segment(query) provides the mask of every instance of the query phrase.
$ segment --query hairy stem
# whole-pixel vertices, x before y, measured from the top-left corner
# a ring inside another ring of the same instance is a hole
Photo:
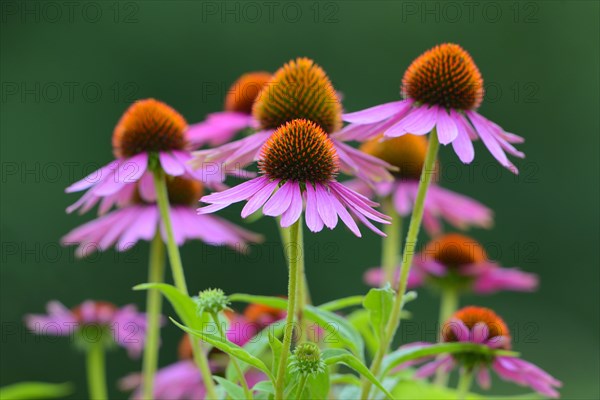
[[[299,231],[301,227],[301,218],[290,227],[288,232],[289,236],[289,250],[288,259],[289,269],[287,314],[282,348],[278,368],[275,391],[275,400],[283,400],[285,385],[285,374],[287,366],[287,360],[290,350],[292,340],[296,307],[296,301],[299,296],[298,281],[302,278],[298,272],[299,253],[303,251],[303,244],[299,241],[300,237]]]
[[[383,226],[383,230],[387,237],[382,239],[382,265],[384,273],[384,279],[381,284],[383,288],[388,282],[393,286],[395,282],[395,274],[398,263],[401,245],[402,217],[396,212],[391,195],[382,200],[382,212],[392,218],[391,223]]]
[[[406,291],[410,269],[412,265],[418,237],[424,211],[424,205],[426,194],[435,172],[435,166],[439,145],[435,128],[430,134],[428,148],[414,205],[412,214],[409,225],[407,237],[405,242],[400,273],[400,277],[397,288],[393,307],[384,333],[384,337],[379,346],[373,360],[370,368],[372,373],[377,376],[379,373],[383,359],[388,350],[398,328],[399,328],[401,315],[404,304],[404,295]],[[361,392],[361,399],[367,399],[372,385],[370,381],[364,379]]]
[[[91,400],[104,400],[108,398],[107,393],[106,379],[105,362],[105,352],[103,340],[98,340],[90,344],[87,350],[87,372],[89,396]]]
[[[147,318],[146,337],[143,360],[143,399],[153,399],[154,379],[158,363],[158,357],[160,333],[160,320],[162,304],[162,297],[160,291],[156,289],[151,289],[147,291],[146,307]],[[165,247],[158,230],[155,236],[151,243],[150,248],[148,282],[153,283],[162,283],[164,278],[165,260]]]
[[[153,173],[157,202],[167,238],[167,249],[172,273],[175,285],[184,295],[189,295],[182,264],[179,249],[175,241],[174,237],[172,224],[170,216],[170,208],[166,182],[166,177],[162,168],[156,168]],[[206,355],[202,349],[200,342],[192,339],[192,347],[195,361],[201,373],[206,390],[207,398],[213,399],[217,397],[214,383]]]

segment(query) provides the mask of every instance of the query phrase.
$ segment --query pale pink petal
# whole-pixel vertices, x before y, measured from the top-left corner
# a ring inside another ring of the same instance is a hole
[[[492,155],[500,162],[500,164],[516,174],[519,173],[517,169],[508,159],[502,148],[495,137],[491,129],[492,128],[488,121],[477,113],[472,111],[467,111],[470,120],[473,124],[479,136]]]
[[[167,175],[175,176],[179,176],[185,173],[184,163],[183,166],[174,156],[167,152],[159,152],[159,157],[161,166]]]
[[[303,209],[303,200],[302,196],[298,182],[294,182],[290,181],[289,184],[290,184],[291,198],[290,204],[286,211],[282,215],[280,223],[281,227],[289,227],[299,219]]]
[[[242,210],[241,214],[242,218],[245,218],[253,213],[263,206],[268,199],[279,184],[280,180],[275,180],[271,182],[265,182],[265,185],[252,196]]]
[[[294,184],[292,182],[288,181],[279,188],[275,193],[265,204],[263,208],[263,214],[269,216],[278,216],[284,213],[288,208],[292,200],[293,192],[293,188]]]
[[[423,135],[428,134],[435,127],[437,116],[437,106],[429,108],[427,105],[421,105],[413,110],[399,122],[384,132],[384,135],[388,137],[395,137],[402,136],[406,134]]]
[[[245,200],[252,196],[268,182],[268,178],[264,176],[247,181],[222,192],[215,193],[202,197],[200,200],[205,203],[211,203],[230,204]]]
[[[436,128],[440,144],[446,145],[454,141],[458,134],[458,129],[456,124],[449,114],[447,110],[443,107],[438,107]]]
[[[352,232],[358,237],[362,237],[359,229],[357,225],[348,212],[345,208],[336,197],[335,195],[329,193],[330,198],[335,210],[339,217]]]
[[[452,141],[452,145],[455,152],[459,158],[462,162],[468,164],[472,162],[474,158],[474,148],[467,129],[466,124],[468,124],[460,114],[453,110],[451,110],[451,117],[455,123],[457,128],[457,134],[456,138]]]
[[[305,220],[307,226],[311,232],[318,232],[323,229],[324,223],[319,215],[317,207],[317,202],[315,190],[311,184],[306,184],[306,203]]]
[[[81,191],[89,188],[100,183],[115,171],[118,166],[121,160],[115,160],[95,171],[91,173],[81,180],[74,183],[65,189],[65,192],[69,193]]]
[[[382,104],[356,112],[343,114],[342,119],[347,122],[358,124],[368,124],[378,122],[388,118],[401,111],[412,104],[412,101],[408,100],[402,100]]]
[[[328,190],[322,185],[319,183],[315,185],[315,189],[317,205],[317,210],[319,215],[321,219],[324,223],[329,229],[334,229],[337,224],[337,214],[334,210],[333,205],[329,196]]]

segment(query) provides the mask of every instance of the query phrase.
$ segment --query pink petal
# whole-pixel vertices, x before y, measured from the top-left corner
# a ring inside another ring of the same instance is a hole
[[[472,341],[476,343],[484,343],[487,339],[489,335],[489,330],[486,323],[480,322],[474,325],[471,332],[472,336]]]
[[[453,119],[448,113],[446,109],[442,107],[438,107],[436,128],[437,130],[439,140],[441,144],[446,145],[452,142],[457,137],[458,133],[458,129],[456,124]]]
[[[269,216],[278,216],[284,213],[289,207],[291,203],[293,195],[293,184],[290,180],[280,187],[270,199],[266,203],[263,208],[263,214]]]
[[[247,181],[222,192],[215,193],[202,197],[200,200],[205,203],[213,203],[230,204],[245,200],[252,196],[265,185],[268,180],[264,175],[260,177]]]
[[[298,182],[289,182],[291,189],[291,200],[289,208],[283,213],[281,218],[280,225],[285,228],[290,226],[294,223],[299,219],[303,209],[303,201],[302,196]]]
[[[306,203],[305,220],[307,226],[311,232],[318,232],[323,229],[324,223],[320,217],[318,212],[316,194],[315,190],[311,184],[306,184]]]
[[[179,161],[174,156],[167,152],[160,152],[159,155],[160,163],[164,171],[169,175],[174,176],[179,176],[181,175],[186,171],[183,165],[179,163]]]
[[[88,175],[84,178],[74,183],[65,189],[65,192],[68,193],[76,192],[84,190],[101,182],[108,176],[112,174],[119,164],[121,160],[115,160]]]
[[[327,190],[321,183],[315,185],[315,189],[317,204],[317,210],[319,215],[321,219],[324,223],[329,229],[334,229],[337,224],[337,214],[334,210],[334,207],[332,203]]]
[[[356,112],[344,114],[342,116],[343,120],[350,123],[365,124],[375,123],[388,118],[402,111],[407,105],[410,106],[413,101],[402,100],[382,104]]]
[[[430,108],[426,105],[421,105],[413,110],[399,122],[387,130],[384,135],[388,137],[397,137],[405,134],[422,135],[428,134],[435,126],[437,118],[437,105]]]
[[[451,110],[451,117],[454,121],[456,125],[457,129],[457,134],[456,139],[452,141],[452,145],[455,152],[459,158],[462,162],[467,164],[472,162],[474,158],[474,148],[468,132],[467,128],[464,124],[468,124],[460,114],[453,110]]]
[[[271,182],[266,181],[264,186],[259,190],[249,199],[247,203],[242,210],[241,214],[242,218],[245,218],[253,213],[263,206],[268,199],[279,184],[280,180],[276,180]]]

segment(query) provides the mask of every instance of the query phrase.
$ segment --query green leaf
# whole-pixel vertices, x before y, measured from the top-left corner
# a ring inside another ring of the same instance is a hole
[[[370,321],[369,312],[364,309],[359,309],[347,316],[348,320],[353,326],[362,336],[366,345],[368,351],[371,356],[373,356],[377,350],[378,346],[378,341],[374,334],[373,330],[370,327]]]
[[[392,391],[395,398],[400,399],[423,400],[429,400],[433,399],[440,400],[456,400],[458,396],[457,390],[445,388],[430,383],[426,381],[410,380],[402,380]],[[465,400],[482,400],[485,398],[475,394],[468,394]]]
[[[460,342],[454,343],[441,343],[430,345],[417,345],[399,349],[389,354],[383,359],[382,366],[382,375],[386,375],[393,368],[401,364],[415,359],[443,354],[449,354],[466,352],[473,353],[477,353],[490,356],[499,355],[509,355],[513,356],[518,355],[518,353],[502,350],[493,349],[487,346],[473,343]]]
[[[335,374],[331,376],[330,381],[331,384],[340,384],[351,385],[359,387],[361,386],[361,382],[359,378],[356,376],[352,374]]]
[[[392,399],[394,398],[382,384],[360,360],[346,350],[342,349],[326,349],[322,352],[324,361],[327,365],[331,365],[339,363],[344,364],[353,369],[366,378],[383,392],[388,398]]]
[[[239,400],[237,399],[244,400],[245,398],[245,394],[243,388],[236,384],[224,378],[214,375],[213,374],[213,379],[215,379],[223,388],[229,397],[233,400]]]
[[[353,327],[349,322],[342,317],[332,312],[320,309],[317,307],[307,305],[304,310],[304,315],[310,320],[316,323],[328,333],[325,338],[325,343],[342,343],[353,351],[359,358],[363,359],[364,355],[364,343],[361,336]],[[282,298],[265,296],[259,296],[244,294],[234,294],[230,296],[230,301],[239,301],[249,303],[261,304],[283,310],[287,309],[287,300]]]
[[[356,295],[335,300],[319,305],[318,308],[322,310],[331,312],[338,311],[341,309],[354,306],[358,306],[362,304],[364,296],[360,295]]]
[[[385,330],[394,302],[395,293],[391,288],[388,283],[384,288],[371,288],[363,301],[363,306],[369,313],[371,325],[375,333],[376,340],[380,341],[384,334]]]
[[[179,317],[185,325],[197,330],[205,330],[210,321],[208,315],[206,314],[199,316],[197,312],[197,308],[196,304],[192,298],[184,294],[175,287],[171,285],[163,283],[144,283],[134,287],[133,290],[142,290],[157,289],[164,295],[173,307]]]
[[[266,329],[276,337],[282,336],[285,324],[284,321],[279,321],[272,324],[267,328],[260,331],[243,346],[243,349],[249,353],[258,357],[265,353],[266,350],[269,349],[269,336],[265,332]],[[227,366],[226,377],[230,380],[234,381],[238,380],[237,372],[231,363]],[[249,369],[249,365],[242,362],[239,367],[245,372]]]
[[[329,371],[325,369],[325,371],[314,376],[310,376],[307,381],[305,388],[308,395],[308,399],[324,399],[328,398],[330,387],[330,382]]]
[[[254,391],[263,392],[270,394],[275,394],[275,390],[274,387],[273,382],[269,381],[261,381],[253,386],[252,390]]]
[[[58,384],[38,382],[20,382],[0,388],[0,399],[5,400],[18,400],[41,399],[49,399],[65,397],[73,393],[74,389],[72,383],[62,383]]]
[[[278,368],[279,362],[281,355],[283,345],[281,341],[274,335],[271,329],[268,329],[268,333],[269,345],[271,349],[272,353],[272,370],[274,374]]]
[[[192,329],[179,323],[172,318],[170,319],[173,323],[183,330],[194,336],[198,337],[204,341],[207,342],[220,350],[262,371],[272,380],[275,379],[267,366],[258,358],[254,356],[241,347],[218,336],[201,331]]]

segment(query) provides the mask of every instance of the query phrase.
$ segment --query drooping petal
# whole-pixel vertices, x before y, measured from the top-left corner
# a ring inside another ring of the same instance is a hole
[[[269,216],[278,216],[284,213],[289,207],[291,203],[293,195],[293,186],[292,182],[288,181],[280,187],[270,199],[266,203],[263,208],[263,214]]]
[[[200,200],[205,203],[211,203],[230,204],[245,200],[251,197],[267,183],[268,183],[268,177],[262,176],[242,183],[227,190],[202,197]]]
[[[451,117],[455,123],[457,128],[457,133],[456,138],[452,141],[452,145],[455,152],[459,158],[463,163],[468,164],[472,162],[474,158],[474,148],[467,129],[465,125],[467,123],[460,114],[453,110],[451,110]]]
[[[315,190],[311,184],[306,184],[306,204],[305,219],[307,226],[311,232],[319,232],[323,229],[324,223],[319,214],[317,207],[317,203],[316,194]]]
[[[343,114],[342,119],[347,122],[358,124],[369,124],[381,121],[390,117],[397,113],[401,112],[404,108],[411,105],[413,101],[407,100],[402,100],[382,104],[355,112]]]
[[[89,188],[100,183],[108,176],[112,174],[119,164],[120,160],[115,160],[88,175],[84,178],[74,183],[65,189],[66,193],[78,192]]]
[[[446,145],[454,141],[458,134],[458,129],[456,124],[449,114],[447,110],[443,107],[438,107],[436,128],[440,144]]]
[[[398,137],[406,134],[421,135],[428,134],[435,126],[437,118],[437,106],[429,108],[427,105],[421,105],[413,110],[404,118],[392,127],[385,131],[384,135],[388,137]]]
[[[303,209],[303,200],[302,196],[298,182],[289,182],[291,189],[291,199],[289,207],[282,215],[280,225],[285,228],[290,226],[294,223],[299,219]]]
[[[315,185],[315,190],[317,203],[317,207],[318,213],[321,219],[324,223],[329,229],[334,229],[337,224],[337,214],[334,210],[334,207],[329,196],[326,188],[321,184],[319,183]]]
[[[272,194],[275,189],[279,184],[280,180],[275,180],[271,182],[268,182],[249,199],[247,203],[242,210],[241,214],[242,218],[246,218],[248,216],[252,214],[262,207]]]
[[[331,201],[337,214],[347,227],[358,237],[362,236],[359,229],[357,225],[351,216],[346,209],[335,196],[336,195],[330,194]]]
[[[161,166],[165,172],[169,175],[174,176],[179,176],[185,173],[185,167],[179,161],[176,157],[168,152],[159,152],[159,158]]]
[[[518,174],[518,170],[508,159],[502,148],[495,137],[487,120],[479,115],[478,113],[471,111],[467,111],[467,114],[470,120],[473,124],[479,136],[492,155],[493,155],[500,164],[513,172],[513,173]]]

